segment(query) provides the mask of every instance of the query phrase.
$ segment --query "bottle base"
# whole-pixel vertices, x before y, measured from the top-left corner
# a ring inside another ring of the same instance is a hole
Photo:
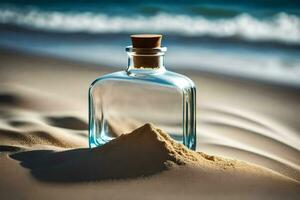
[[[175,141],[184,145],[190,149],[192,150],[196,150],[196,143],[195,138],[190,138],[190,140],[192,140],[190,143],[184,144],[183,139],[181,136],[175,135],[170,134],[171,138],[175,140]],[[99,138],[98,139],[92,138],[90,138],[89,145],[90,148],[93,148],[101,146],[105,144],[114,139],[115,138],[111,138],[107,140],[103,140]]]

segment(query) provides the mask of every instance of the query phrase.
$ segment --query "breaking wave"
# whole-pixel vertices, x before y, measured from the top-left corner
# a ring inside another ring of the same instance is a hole
[[[241,14],[231,18],[217,19],[212,19],[201,16],[192,16],[180,14],[171,14],[161,13],[151,16],[136,15],[130,16],[119,16],[93,12],[71,12],[45,11],[34,9],[28,10],[0,8],[0,24],[12,25],[16,25],[28,28],[47,31],[64,32],[110,33],[154,32],[173,34],[188,36],[234,37],[246,40],[257,41],[275,41],[293,44],[300,44],[300,19],[298,16],[284,13],[279,13],[271,17],[262,19],[256,18],[248,14]]]

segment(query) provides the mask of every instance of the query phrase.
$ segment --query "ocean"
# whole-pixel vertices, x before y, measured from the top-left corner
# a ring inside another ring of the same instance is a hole
[[[143,1],[132,0],[128,1],[114,0],[72,1],[68,0],[62,1],[16,0],[2,1],[0,3],[0,47],[13,48],[39,54],[43,54],[111,66],[117,70],[126,68],[127,60],[125,46],[130,45],[129,34],[142,33],[158,33],[164,35],[163,45],[168,47],[165,60],[166,68],[173,70],[193,69],[201,71],[217,73],[300,87],[300,2],[273,0],[261,1],[257,0],[251,1],[209,0],[201,1],[191,0],[167,1],[159,0]]]

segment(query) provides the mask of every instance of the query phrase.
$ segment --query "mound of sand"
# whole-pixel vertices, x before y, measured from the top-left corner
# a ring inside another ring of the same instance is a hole
[[[22,165],[31,169],[32,173],[38,178],[51,181],[69,181],[92,180],[115,179],[122,179],[142,176],[146,176],[154,174],[170,168],[175,165],[191,164],[196,165],[205,160],[213,161],[213,157],[191,151],[181,144],[177,143],[166,133],[150,124],[146,124],[128,134],[124,134],[108,143],[100,147],[92,149],[78,149],[67,151],[58,152],[42,151],[32,151],[14,154],[12,157],[22,161]]]
[[[44,150],[18,153],[11,155],[12,158],[22,161],[21,165],[30,169],[32,174],[41,181],[62,182],[95,181],[111,179],[125,179],[152,175],[168,169],[175,169],[179,166],[185,166],[196,169],[199,176],[209,180],[216,180],[222,177],[222,180],[231,181],[243,180],[247,183],[260,181],[262,183],[266,181],[270,183],[274,177],[277,181],[284,178],[279,175],[266,169],[238,161],[208,155],[190,150],[181,144],[176,142],[166,133],[150,124],[146,124],[128,134],[124,134],[104,145],[93,149],[77,149],[66,151],[56,152]]]

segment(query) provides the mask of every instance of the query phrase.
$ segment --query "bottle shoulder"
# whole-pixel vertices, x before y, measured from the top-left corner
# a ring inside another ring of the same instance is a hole
[[[97,79],[93,81],[90,87],[91,88],[92,88],[99,84],[104,83],[108,81],[122,81],[140,83],[154,84],[162,86],[170,87],[174,87],[180,89],[184,89],[195,88],[195,86],[192,80],[186,76],[183,75],[178,73],[166,70],[161,71],[152,73],[133,73],[126,71],[121,71],[115,72],[98,77]]]

